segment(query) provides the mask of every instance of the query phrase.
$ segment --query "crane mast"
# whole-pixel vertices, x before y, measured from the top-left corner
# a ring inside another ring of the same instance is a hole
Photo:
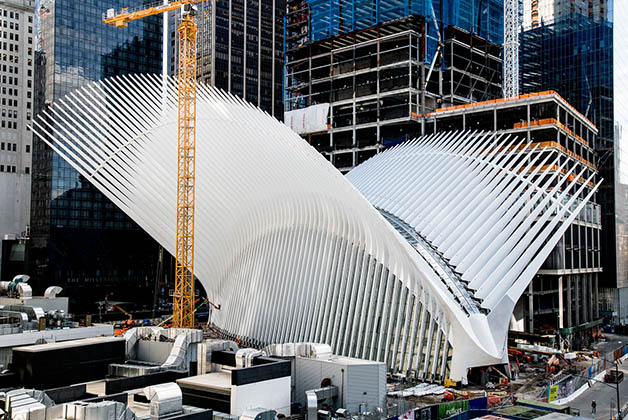
[[[127,27],[130,21],[162,13],[181,8],[181,21],[178,27],[178,108],[177,187],[176,220],[176,247],[175,290],[173,302],[173,326],[179,328],[194,328],[194,222],[195,200],[195,152],[196,130],[196,50],[197,32],[192,5],[207,0],[174,0],[167,4],[158,2],[151,6],[135,9],[123,8],[119,14],[110,8],[102,19],[105,23],[120,28]]]
[[[519,0],[504,0],[504,42],[503,49],[504,53],[503,76],[503,95],[505,98],[517,96],[519,93],[519,6]]]
[[[191,12],[184,16],[178,28],[178,55],[179,59],[178,72],[178,145],[177,186],[176,269],[175,290],[173,312],[173,326],[181,328],[194,328],[194,322],[194,220],[195,186],[195,151],[196,129],[196,50],[197,30]]]

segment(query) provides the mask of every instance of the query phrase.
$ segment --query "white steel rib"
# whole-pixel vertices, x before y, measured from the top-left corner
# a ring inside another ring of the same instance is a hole
[[[222,305],[213,320],[223,333],[252,345],[308,341],[329,343],[338,354],[384,361],[394,371],[437,380],[466,377],[467,368],[507,362],[506,342],[508,325],[515,304],[570,223],[587,204],[597,187],[560,161],[557,152],[533,153],[522,140],[492,133],[445,133],[411,140],[377,155],[343,177],[324,157],[283,124],[239,98],[199,84],[197,110],[196,231],[195,273],[211,300]],[[162,99],[162,78],[155,75],[131,75],[92,83],[55,102],[33,121],[33,131],[170,252],[174,254],[176,206],[176,81],[169,80],[167,101]]]

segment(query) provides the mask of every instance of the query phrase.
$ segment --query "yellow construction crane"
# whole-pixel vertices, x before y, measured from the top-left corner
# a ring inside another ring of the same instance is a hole
[[[136,9],[124,8],[119,12],[109,9],[103,19],[105,23],[120,28],[127,27],[131,21],[181,8],[181,21],[178,27],[178,154],[177,177],[177,214],[176,237],[176,275],[173,308],[173,326],[180,328],[194,328],[194,322],[194,218],[195,182],[196,98],[196,50],[197,30],[194,20],[193,4],[200,3],[207,0],[176,0],[165,4],[159,2],[149,6]]]

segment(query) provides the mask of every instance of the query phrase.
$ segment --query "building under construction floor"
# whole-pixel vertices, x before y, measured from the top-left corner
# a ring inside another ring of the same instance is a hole
[[[458,27],[449,26],[441,30],[443,39],[435,51],[431,53],[434,34],[430,34],[432,23],[421,16],[415,15],[383,23],[364,29],[314,42],[308,42],[307,33],[308,24],[307,13],[307,7],[300,9],[289,2],[287,15],[285,89],[285,122],[305,138],[344,173],[382,150],[420,134],[420,117],[440,107],[494,99],[502,97],[501,81],[502,73],[501,46],[489,42]]]
[[[570,226],[540,269],[515,307],[511,324],[510,338],[526,340],[531,343],[553,344],[562,348],[579,349],[589,345],[601,322],[598,306],[590,302],[598,302],[599,292],[599,278],[602,272],[601,250],[602,218],[598,197],[596,195]],[[558,171],[565,173],[571,169],[584,188],[592,188],[598,177],[597,155],[592,146],[596,143],[598,132],[596,126],[553,90],[509,98],[439,109],[425,116],[423,134],[462,130],[475,131],[498,131],[507,133],[512,136],[514,144],[525,143],[515,149],[520,153],[528,154],[528,166],[521,169],[531,172],[539,167],[538,179],[544,182]],[[557,157],[560,162],[556,165],[548,164]],[[548,188],[561,187],[552,181]],[[590,182],[584,182],[593,176]]]

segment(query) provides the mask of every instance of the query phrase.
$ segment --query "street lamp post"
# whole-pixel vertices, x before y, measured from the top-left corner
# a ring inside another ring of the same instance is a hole
[[[615,360],[615,373],[616,393],[617,404],[618,416],[618,420],[622,418],[621,411],[620,401],[619,384],[620,384],[618,367],[619,363]]]
[[[619,382],[620,384],[619,377],[619,371],[618,369],[619,361],[612,362],[609,360],[604,358],[598,357],[601,360],[615,364],[615,385],[614,387],[616,391],[617,415],[617,419],[619,420],[622,418],[620,401]],[[600,381],[595,379],[588,379],[589,387],[591,386],[590,381],[598,382],[608,386],[613,386],[604,381]]]

